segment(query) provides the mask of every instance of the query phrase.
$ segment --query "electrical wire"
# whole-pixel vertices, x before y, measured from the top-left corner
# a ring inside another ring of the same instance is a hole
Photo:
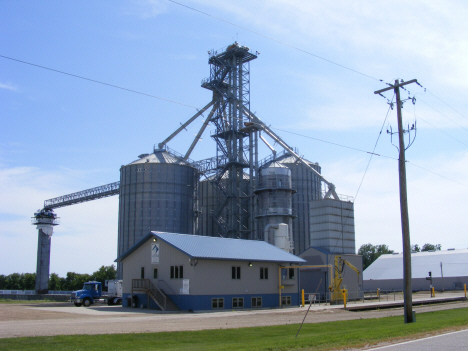
[[[172,0],[168,0],[168,1],[191,10],[231,25],[242,29],[262,37],[288,47],[296,50],[324,61],[355,73],[374,80],[383,82],[383,80],[374,77],[341,64],[338,63],[320,56],[313,53],[297,47],[287,43],[266,35],[261,33],[239,25],[208,13],[194,8],[176,1]]]
[[[449,181],[453,182],[462,186],[468,188],[468,185],[464,184],[452,179],[437,173],[429,170],[410,161],[408,161],[406,162],[413,166],[419,168],[432,174],[436,175]]]
[[[371,155],[368,162],[367,166],[365,170],[358,188],[354,197],[354,202],[352,203],[355,203],[360,190],[368,170],[373,157],[375,155],[375,150],[379,141],[384,127],[390,113],[393,100],[395,97],[395,93],[393,96],[384,120],[378,136],[376,141],[372,152],[371,153],[369,152]],[[344,227],[346,224],[348,220],[349,216],[346,216],[344,222],[343,224],[342,222],[342,236],[344,235]],[[335,247],[338,242],[339,242],[340,238],[336,239]],[[343,237],[341,239],[343,242]]]
[[[417,115],[413,112],[405,108],[404,109],[405,111],[411,114],[417,118],[423,121],[439,131],[449,137],[462,144],[466,146],[468,146],[468,144],[467,144],[460,140],[452,136],[429,122],[421,117]]]
[[[197,107],[149,94],[130,89],[112,84],[107,83],[97,80],[47,67],[25,61],[2,55],[0,57],[21,63],[58,73],[92,82],[99,84],[126,91],[149,97],[179,105],[193,108],[199,110]],[[278,128],[270,127],[270,128],[282,131],[291,134],[333,145],[369,154],[394,160],[398,160],[398,158],[377,154],[373,150],[372,152],[336,143],[312,137]],[[411,163],[413,165],[424,170],[461,185],[467,186],[463,184],[441,175]],[[443,133],[466,146],[468,145],[453,137],[434,126],[420,117],[418,117]]]
[[[8,56],[0,55],[0,57],[32,66],[47,70],[77,78],[88,81],[111,87],[126,91],[145,96],[176,104],[196,109],[198,109],[194,106],[193,106],[175,101],[153,95],[145,93],[131,89],[107,83],[93,79],[66,72],[51,68],[32,63],[13,58]]]
[[[379,154],[369,151],[337,143],[313,137],[312,137],[298,133],[289,131],[279,128],[272,127],[270,126],[271,129],[282,131],[282,132],[302,137],[309,139],[318,141],[324,143],[330,144],[336,146],[352,150],[377,156],[385,158],[393,159],[394,160],[398,160],[398,158],[393,157]]]
[[[438,113],[446,118],[453,123],[467,132],[468,132],[468,129],[464,127],[441,112],[432,106],[430,105],[420,98],[418,100],[422,102],[429,107]]]
[[[358,195],[365,177],[368,170],[373,157],[375,154],[375,150],[379,141],[380,138],[384,127],[390,113],[391,109],[391,104],[389,104],[389,107],[385,118],[378,136],[373,149],[366,168],[358,188],[356,193],[354,197],[355,202]],[[395,93],[392,98],[391,103],[393,103],[393,100],[395,96]]]
[[[429,92],[429,94],[433,95],[433,96],[444,104],[455,112],[457,113],[465,119],[468,120],[468,118],[461,113],[456,110],[433,93],[428,89],[424,87],[425,91]]]

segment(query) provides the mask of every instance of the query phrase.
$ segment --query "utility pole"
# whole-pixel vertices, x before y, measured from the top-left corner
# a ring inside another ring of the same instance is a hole
[[[406,169],[404,134],[402,119],[401,107],[402,105],[400,97],[400,87],[409,84],[414,83],[418,84],[416,79],[405,82],[396,80],[394,85],[389,84],[389,88],[381,89],[373,93],[381,95],[381,93],[393,89],[396,95],[399,143],[399,173],[400,195],[401,227],[402,225],[403,255],[403,268],[404,284],[403,288],[404,292],[404,311],[405,323],[414,323],[412,309],[412,290],[411,257],[411,250],[409,224],[407,196]]]

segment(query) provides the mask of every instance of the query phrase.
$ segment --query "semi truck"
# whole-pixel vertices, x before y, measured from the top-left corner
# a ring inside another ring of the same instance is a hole
[[[102,291],[102,286],[101,282],[95,281],[90,281],[83,284],[83,289],[72,292],[70,300],[77,307],[83,306],[88,307],[97,302],[106,303],[110,306],[122,304],[122,280],[106,280],[106,285],[108,289],[107,293]]]

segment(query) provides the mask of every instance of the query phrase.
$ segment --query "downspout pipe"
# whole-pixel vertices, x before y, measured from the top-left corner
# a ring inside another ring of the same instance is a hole
[[[268,242],[268,234],[269,234],[268,232],[270,228],[279,229],[279,223],[275,223],[277,224],[269,224],[265,227],[264,232],[264,241],[267,242]]]

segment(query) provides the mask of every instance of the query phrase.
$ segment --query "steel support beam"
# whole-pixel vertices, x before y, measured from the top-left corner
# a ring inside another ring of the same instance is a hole
[[[256,124],[270,136],[274,140],[292,155],[300,162],[303,164],[319,177],[328,187],[328,190],[324,197],[325,198],[329,198],[333,197],[334,199],[339,200],[339,197],[335,190],[335,185],[327,180],[316,170],[307,163],[304,159],[294,152],[292,148],[287,144],[275,133],[264,123],[248,109],[244,108],[243,110],[247,117],[250,118],[251,122]]]
[[[213,100],[200,110],[192,117],[189,120],[183,124],[174,132],[167,138],[162,142],[157,145],[161,149],[171,140],[181,131],[184,129],[196,119],[204,112],[212,106],[215,102],[214,100]]]

